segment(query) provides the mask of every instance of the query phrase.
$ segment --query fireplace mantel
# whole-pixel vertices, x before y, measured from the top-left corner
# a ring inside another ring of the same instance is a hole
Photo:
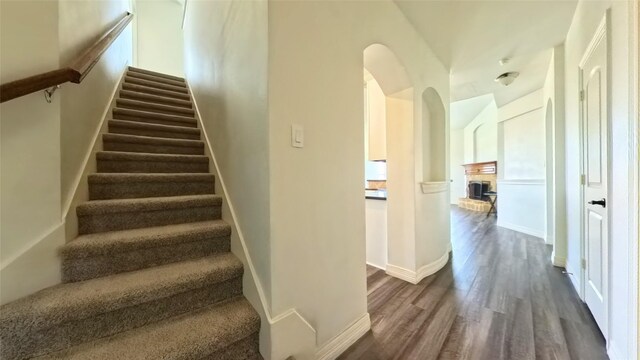
[[[480,175],[497,174],[497,161],[492,161],[491,162],[487,162],[473,163],[461,165],[465,168],[465,175]]]

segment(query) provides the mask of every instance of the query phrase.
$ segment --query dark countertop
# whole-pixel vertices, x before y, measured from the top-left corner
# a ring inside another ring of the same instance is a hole
[[[365,197],[366,199],[379,200],[387,200],[387,191],[386,189],[378,190],[373,190],[365,189]]]

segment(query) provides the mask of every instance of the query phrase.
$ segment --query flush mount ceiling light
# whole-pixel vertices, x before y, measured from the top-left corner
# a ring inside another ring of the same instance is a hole
[[[517,72],[507,72],[498,76],[495,80],[497,82],[505,86],[507,86],[511,84],[519,75],[519,73]]]

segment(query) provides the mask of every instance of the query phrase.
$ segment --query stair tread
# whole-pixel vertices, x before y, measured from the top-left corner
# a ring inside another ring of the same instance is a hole
[[[177,126],[139,122],[134,121],[122,120],[112,119],[114,120],[109,120],[109,123],[114,125],[136,129],[144,129],[161,131],[168,132],[178,132],[196,134],[200,135],[200,131],[198,128],[194,128]]]
[[[219,283],[242,275],[242,263],[231,253],[223,253],[206,257],[137,270],[78,282],[56,285],[2,306],[0,314],[0,329],[5,332],[16,326],[42,329],[75,319],[82,319],[123,308],[133,306],[205,286],[211,283]]]
[[[79,345],[38,359],[90,359],[94,360],[109,359],[199,359],[223,350],[229,346],[254,334],[259,330],[259,316],[248,301],[240,296],[220,304],[217,304],[195,311],[121,333],[110,337]]]
[[[160,89],[165,91],[172,92],[180,94],[188,95],[188,89],[184,86],[177,86],[140,78],[127,75],[125,75],[124,82],[130,84],[139,85],[149,87],[156,89]]]
[[[116,101],[117,106],[130,106],[138,108],[147,109],[153,109],[170,112],[180,113],[185,114],[189,114],[192,118],[195,113],[191,108],[187,108],[182,106],[176,106],[165,104],[161,104],[153,102],[141,100],[132,99],[124,98],[118,98]]]
[[[143,153],[135,152],[113,151],[100,151],[96,153],[97,160],[131,161],[140,161],[185,162],[207,163],[209,160],[206,155],[195,155],[173,154]]]
[[[215,181],[215,175],[208,173],[95,173],[88,176],[89,183],[113,184],[118,183],[158,182],[176,183],[187,182],[211,182]]]
[[[183,81],[171,79],[163,76],[149,74],[137,71],[127,71],[126,75],[128,76],[135,77],[151,81],[159,82],[180,87],[186,87],[186,83]]]
[[[127,71],[139,72],[145,74],[153,75],[166,78],[175,80],[185,82],[184,78],[173,75],[162,73],[150,70],[129,66]]]
[[[205,195],[188,195],[180,196],[158,197],[123,199],[91,200],[83,203],[77,206],[76,210],[77,216],[84,216],[124,212],[145,211],[164,210],[184,208],[192,208],[212,206],[219,206],[222,202],[221,195],[207,194]]]
[[[179,99],[187,101],[191,100],[189,93],[179,92],[173,91],[156,87],[142,85],[129,82],[124,82],[122,88],[124,90],[126,90],[152,94],[159,96],[167,97],[175,99]],[[163,95],[157,95],[161,93]]]
[[[165,138],[125,134],[109,133],[105,133],[103,136],[103,141],[127,143],[140,144],[145,144],[165,146],[167,145],[174,146],[191,147],[204,148],[204,143],[200,140],[181,139]]]
[[[173,104],[168,106],[173,106],[190,110],[192,109],[192,105],[190,100],[186,100],[156,95],[130,90],[122,89],[120,92],[120,99],[124,100],[133,98],[136,99],[143,99],[137,101],[144,101],[153,104]]]
[[[117,107],[113,109],[113,114],[114,118],[119,115],[125,115],[141,117],[142,118],[159,119],[176,121],[188,123],[197,123],[197,120],[192,116],[185,116],[169,114],[155,112],[146,110],[142,110]]]
[[[223,219],[199,222],[142,228],[81,235],[60,248],[61,255],[65,258],[72,259],[113,254],[119,252],[132,251],[144,248],[157,247],[200,240],[204,238],[209,238],[229,236],[232,228]]]

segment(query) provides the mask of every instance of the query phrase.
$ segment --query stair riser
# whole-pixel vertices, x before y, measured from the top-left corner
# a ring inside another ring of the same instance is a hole
[[[147,94],[161,96],[179,100],[190,101],[190,97],[188,94],[165,90],[153,87],[141,86],[136,84],[128,83],[123,83],[123,89],[126,90],[133,91]]]
[[[142,144],[119,142],[103,141],[103,149],[106,151],[115,151],[130,152],[147,153],[170,154],[200,155],[204,155],[204,147],[169,146],[158,145],[154,144]]]
[[[40,355],[59,350],[94,339],[108,336],[152,323],[174,316],[220,302],[242,294],[242,276],[217,284],[207,284],[203,287],[165,298],[131,307],[126,308],[77,321],[68,322],[46,329],[35,332],[28,331],[23,334],[12,334],[13,338],[23,339],[15,343],[3,340],[0,352],[0,359],[21,359]]]
[[[194,111],[189,109],[180,107],[181,108],[171,109],[165,108],[158,106],[154,106],[154,103],[133,104],[117,100],[116,104],[120,108],[130,109],[135,110],[139,110],[164,114],[171,115],[194,117]]]
[[[200,136],[198,132],[198,134],[187,133],[167,131],[162,131],[151,129],[141,129],[109,125],[109,132],[116,134],[124,134],[142,136],[156,137],[163,138],[183,139],[196,140],[200,140]]]
[[[145,123],[165,125],[186,127],[197,128],[197,121],[189,122],[168,119],[150,118],[124,114],[113,114],[113,119],[119,120],[123,120],[141,122]]]
[[[223,350],[200,359],[205,360],[236,360],[240,359],[249,360],[253,359],[258,360],[262,360],[259,350],[259,332],[256,332],[251,335],[229,346]]]
[[[140,72],[132,71],[128,71],[126,76],[137,78],[144,80],[152,81],[178,87],[186,87],[186,83],[183,81],[178,81],[159,76],[152,75],[146,74]]]
[[[163,73],[156,72],[149,70],[131,67],[129,67],[127,72],[133,72],[164,78],[175,81],[184,82],[185,82],[185,79],[180,77]]]
[[[123,99],[129,99],[139,101],[143,101],[148,102],[153,104],[166,105],[180,107],[186,110],[193,109],[190,101],[171,98],[153,95],[141,92],[127,91],[126,90],[119,93],[119,97]]]
[[[175,162],[153,161],[125,161],[103,160],[98,159],[97,162],[97,171],[100,173],[209,173],[209,166],[208,162]]]
[[[229,237],[223,238],[206,238],[199,241],[189,242],[120,253],[115,253],[107,255],[75,259],[69,259],[63,258],[62,265],[63,282],[74,282],[131,271],[187,260],[199,258],[210,255],[230,251],[230,242]]]
[[[141,211],[78,216],[78,228],[79,234],[86,234],[110,231],[131,229],[185,223],[221,219],[221,207],[218,205],[201,207],[169,209],[154,211]]]
[[[125,83],[133,84],[138,85],[169,91],[177,93],[188,94],[188,90],[184,87],[173,86],[158,82],[145,80],[129,76],[125,76]]]
[[[135,198],[159,197],[172,196],[197,195],[215,194],[215,184],[213,180],[209,182],[155,182],[133,183],[114,183],[110,184],[100,183],[89,183],[89,192],[90,200],[124,199]]]

